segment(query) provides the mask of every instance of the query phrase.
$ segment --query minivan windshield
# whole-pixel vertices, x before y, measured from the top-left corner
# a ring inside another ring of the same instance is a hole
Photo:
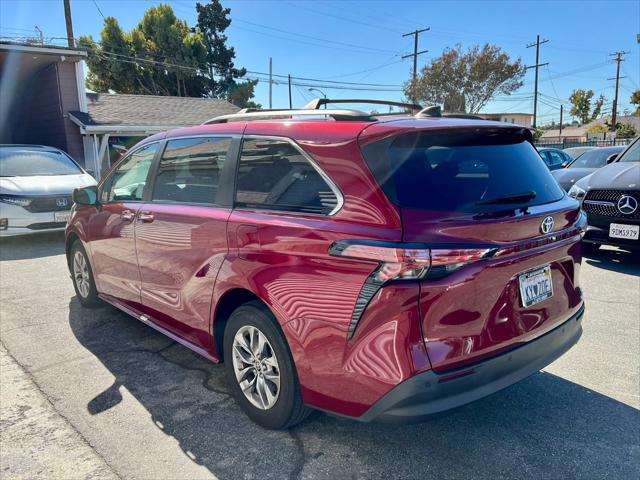
[[[4,147],[0,149],[0,177],[41,176],[68,175],[81,174],[83,170],[68,157],[63,152],[34,150],[18,147]]]
[[[520,208],[552,202],[561,199],[564,193],[552,176],[542,160],[524,134],[509,130],[505,132],[475,130],[470,133],[439,133],[423,132],[400,135],[394,141],[384,141],[365,146],[363,152],[367,162],[390,199],[401,207],[452,212],[481,212]]]

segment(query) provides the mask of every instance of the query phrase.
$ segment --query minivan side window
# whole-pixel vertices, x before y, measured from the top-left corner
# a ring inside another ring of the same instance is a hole
[[[235,200],[236,206],[243,207],[303,213],[331,214],[339,204],[338,196],[325,179],[304,155],[287,140],[263,139],[252,138],[244,140],[238,167]]]
[[[216,204],[216,198],[220,182],[221,172],[231,144],[231,139],[222,137],[196,137],[170,140],[167,144],[160,161],[152,195],[152,201],[171,203],[187,203],[211,205]]]
[[[144,146],[131,154],[120,163],[105,182],[102,187],[100,201],[103,203],[133,201],[142,201],[149,171],[158,147],[158,142]]]

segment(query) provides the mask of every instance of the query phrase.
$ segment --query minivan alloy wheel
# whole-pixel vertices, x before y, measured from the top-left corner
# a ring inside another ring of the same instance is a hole
[[[246,398],[256,407],[262,410],[269,410],[276,402],[280,392],[280,370],[275,353],[266,336],[257,328],[253,326],[242,326],[234,336],[232,357],[235,376],[238,383]]]
[[[90,289],[90,276],[87,262],[84,255],[80,251],[76,251],[73,260],[73,272],[75,281],[80,295],[85,298],[89,295]]]

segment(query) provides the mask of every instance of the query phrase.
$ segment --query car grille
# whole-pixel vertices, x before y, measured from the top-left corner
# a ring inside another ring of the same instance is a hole
[[[70,210],[73,203],[71,195],[58,195],[54,196],[32,197],[30,205],[25,209],[33,213],[63,211]],[[59,205],[58,203],[64,203],[63,205]]]
[[[629,191],[613,190],[591,190],[586,194],[583,204],[583,210],[589,215],[594,215],[603,217],[607,217],[619,219],[627,219],[636,220],[640,219],[640,207],[634,212],[630,214],[625,214],[619,211],[617,207],[618,200],[624,195],[628,195],[634,198],[640,205],[640,190]]]

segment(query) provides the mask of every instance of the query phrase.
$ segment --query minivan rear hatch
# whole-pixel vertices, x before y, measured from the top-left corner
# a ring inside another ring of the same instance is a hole
[[[403,242],[423,244],[431,250],[431,267],[420,283],[420,310],[423,337],[434,371],[444,371],[462,367],[530,341],[556,327],[580,308],[581,298],[577,277],[580,258],[579,242],[583,219],[578,204],[567,196],[550,174],[531,142],[531,133],[525,128],[484,123],[470,126],[468,121],[466,126],[457,128],[402,129],[395,134],[389,134],[389,124],[379,126],[379,136],[370,130],[361,139],[361,148],[367,163],[388,197],[400,210],[403,226]]]

